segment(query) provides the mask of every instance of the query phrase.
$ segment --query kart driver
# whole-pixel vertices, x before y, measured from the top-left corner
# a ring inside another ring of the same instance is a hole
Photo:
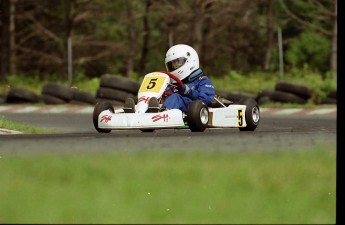
[[[177,45],[173,46],[167,51],[165,59],[165,63],[167,71],[171,73],[177,77],[183,82],[183,86],[172,87],[167,91],[173,93],[167,97],[164,102],[160,111],[167,109],[179,109],[184,112],[186,112],[189,105],[193,100],[199,100],[203,101],[206,105],[210,105],[214,99],[215,95],[215,91],[211,81],[208,77],[204,75],[202,69],[199,68],[199,58],[197,52],[191,47],[182,43]],[[154,97],[149,100],[149,112],[151,108],[152,109],[157,108],[158,104],[158,100]],[[174,80],[171,82],[176,83]]]

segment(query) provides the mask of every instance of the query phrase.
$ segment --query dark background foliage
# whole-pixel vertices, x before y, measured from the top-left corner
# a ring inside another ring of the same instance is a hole
[[[127,77],[131,73],[143,74],[151,71],[164,69],[164,56],[169,46],[179,43],[189,44],[199,52],[202,68],[209,74],[216,77],[221,77],[231,70],[246,72],[261,70],[272,71],[279,69],[278,63],[277,32],[280,27],[282,31],[285,66],[289,69],[306,65],[322,73],[337,70],[337,0],[331,0],[205,0],[33,0],[1,0],[1,6],[1,82],[10,74],[22,74],[44,78],[50,76],[66,77],[68,57],[68,39],[72,44],[73,71],[91,78],[107,73],[117,73]]]

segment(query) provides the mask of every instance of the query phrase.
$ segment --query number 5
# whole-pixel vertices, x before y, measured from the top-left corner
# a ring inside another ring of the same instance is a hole
[[[239,109],[238,112],[238,123],[241,128],[243,125],[243,113],[242,109]]]
[[[156,80],[157,82],[158,78],[153,78],[155,79],[151,79],[147,87],[145,88],[150,89],[151,89],[155,87],[156,83]]]

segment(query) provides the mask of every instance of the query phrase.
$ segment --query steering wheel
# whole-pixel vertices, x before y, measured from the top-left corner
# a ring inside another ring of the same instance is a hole
[[[154,71],[157,72],[163,73],[167,75],[172,79],[176,81],[178,86],[183,86],[183,83],[179,78],[172,74],[166,71]],[[173,93],[169,92],[164,92],[165,97],[166,96],[169,96]]]
[[[164,73],[165,74],[169,76],[169,77],[177,82],[178,86],[183,86],[183,83],[179,78],[172,74],[166,71],[154,71],[157,72]]]

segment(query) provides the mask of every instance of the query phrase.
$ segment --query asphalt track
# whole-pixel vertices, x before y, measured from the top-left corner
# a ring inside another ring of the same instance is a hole
[[[161,152],[168,151],[226,151],[231,152],[240,151],[294,151],[302,149],[316,149],[320,146],[325,146],[331,150],[336,150],[337,134],[337,124],[336,113],[321,115],[316,114],[312,115],[295,114],[291,115],[262,113],[259,127],[253,132],[241,132],[237,128],[217,129],[207,129],[202,133],[194,133],[186,129],[168,129],[158,130],[152,133],[143,133],[139,130],[113,131],[108,134],[98,134],[93,126],[91,113],[20,113],[2,112],[1,115],[8,119],[38,127],[51,128],[55,129],[59,132],[55,134],[44,134],[34,135],[30,134],[0,135],[0,157],[6,155],[31,154],[70,154],[107,153],[157,150]]]

